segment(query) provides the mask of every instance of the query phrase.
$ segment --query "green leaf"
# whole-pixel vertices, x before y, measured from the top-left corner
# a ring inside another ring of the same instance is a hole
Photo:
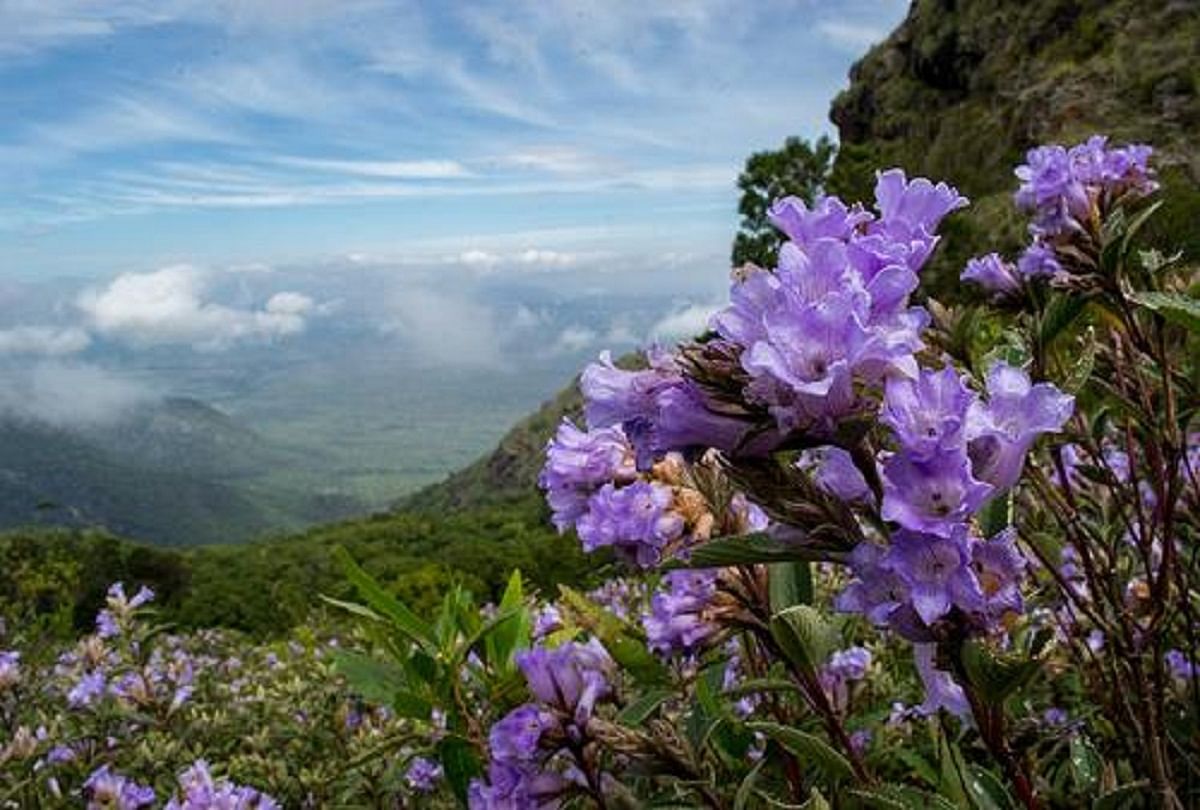
[[[1200,332],[1200,299],[1191,296],[1175,293],[1153,292],[1133,292],[1126,295],[1136,303],[1159,314],[1168,321],[1194,332]]]
[[[468,788],[471,780],[482,773],[482,766],[472,745],[465,739],[455,736],[447,736],[438,744],[437,752],[446,779],[461,806],[466,806]]]
[[[743,779],[739,786],[734,798],[733,810],[745,810],[748,806],[749,799],[753,793],[755,784],[759,774],[766,762],[765,758],[759,760]]]
[[[769,722],[753,722],[745,725],[751,730],[765,734],[784,748],[798,757],[802,763],[812,764],[831,784],[854,779],[854,773],[850,762],[842,755],[817,736],[792,728]]]
[[[487,637],[486,648],[488,661],[498,669],[506,669],[512,666],[514,654],[517,650],[527,648],[530,642],[530,622],[528,614],[524,607],[523,583],[520,571],[515,569],[510,578],[499,606],[499,613],[510,614],[511,618],[499,623]]]
[[[778,612],[797,604],[811,604],[813,600],[813,584],[810,564],[806,562],[795,562],[791,563],[775,563],[768,566],[769,599],[772,612]]]
[[[753,679],[739,682],[734,686],[728,689],[724,693],[727,697],[738,698],[749,695],[776,692],[784,692],[802,695],[802,691],[797,684],[791,681],[780,679],[771,679]]]
[[[855,807],[883,810],[958,810],[958,806],[944,797],[929,793],[907,785],[885,784],[871,789],[857,789],[846,792],[855,800]]]
[[[1041,322],[1038,337],[1040,345],[1044,347],[1049,347],[1055,339],[1068,330],[1084,311],[1088,303],[1088,299],[1078,294],[1060,293],[1053,296],[1045,309]]]
[[[962,658],[965,671],[972,685],[991,703],[1001,703],[1015,691],[1030,681],[1041,669],[1040,661],[1015,655],[996,653],[984,643],[977,640],[972,640],[963,645]]]
[[[1070,741],[1070,761],[1072,774],[1076,785],[1085,795],[1093,795],[1099,783],[1103,762],[1099,754],[1084,734],[1075,734]]]
[[[979,527],[984,537],[992,537],[1012,524],[1012,493],[1011,491],[990,500],[980,512],[978,517]]]
[[[352,689],[368,701],[384,705],[391,705],[395,694],[408,686],[403,670],[390,662],[377,659],[371,656],[351,651],[338,649],[333,651],[333,659],[335,671],[344,676]]]
[[[473,648],[482,641],[490,640],[491,636],[513,619],[519,615],[521,608],[498,613],[486,621],[476,630],[459,643],[451,659],[451,667],[456,670],[468,656]]]
[[[437,653],[437,638],[432,628],[391,595],[357,564],[342,546],[337,546],[334,550],[334,556],[341,565],[348,578],[371,609],[385,617],[399,630],[412,641],[424,647],[431,653]]]
[[[770,621],[770,631],[773,638],[790,661],[803,672],[814,673],[824,664],[834,645],[832,630],[818,611],[809,605],[795,605],[775,615]]]
[[[1119,810],[1127,806],[1130,800],[1146,795],[1149,784],[1149,780],[1139,780],[1118,787],[1096,798],[1092,806],[1093,810]]]
[[[384,617],[367,607],[358,603],[336,599],[323,594],[318,597],[326,603],[359,617],[374,621],[383,622],[387,621]]]
[[[976,765],[969,765],[966,771],[966,789],[971,800],[981,810],[1014,810],[1016,803],[1002,782],[993,774],[989,771]]]
[[[1098,345],[1094,336],[1094,331],[1090,326],[1085,336],[1083,350],[1075,364],[1063,381],[1062,387],[1064,391],[1074,394],[1079,392],[1088,382],[1094,369]]]
[[[830,805],[818,789],[813,788],[807,800],[800,806],[801,810],[830,810]]]
[[[1122,240],[1122,254],[1128,254],[1131,245],[1134,238],[1149,220],[1161,207],[1165,201],[1163,200],[1158,200],[1137,214],[1125,229]]]
[[[663,703],[672,698],[676,694],[673,690],[660,689],[651,690],[623,708],[617,716],[617,721],[626,726],[639,726],[651,717]]]
[[[693,548],[689,559],[685,561],[675,561],[668,568],[714,568],[762,563],[836,560],[846,556],[838,552],[816,548],[798,543],[794,540],[773,537],[765,533],[753,533],[734,537],[717,539]]]

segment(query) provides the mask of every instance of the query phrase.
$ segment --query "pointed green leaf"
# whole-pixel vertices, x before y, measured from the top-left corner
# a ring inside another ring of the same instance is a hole
[[[1200,332],[1200,299],[1191,296],[1175,293],[1153,292],[1130,292],[1127,297],[1140,305],[1158,313],[1167,320],[1194,332]]]
[[[789,727],[767,722],[746,723],[747,728],[764,734],[798,757],[802,763],[812,765],[828,780],[832,783],[850,780],[855,776],[850,761],[817,736]]]
[[[770,608],[776,613],[797,604],[811,604],[813,600],[813,584],[810,564],[806,562],[794,562],[790,563],[775,563],[768,566],[768,575]]]
[[[427,648],[431,652],[437,652],[437,639],[432,628],[389,593],[357,564],[343,547],[339,546],[334,549],[334,555],[341,565],[348,578],[371,609],[388,619],[399,630],[412,641]]]
[[[332,654],[335,670],[345,677],[350,687],[367,701],[390,706],[395,694],[408,686],[402,669],[389,662],[380,660],[368,655],[346,650],[336,649]]]
[[[525,608],[522,577],[519,570],[514,570],[511,576],[499,606],[500,613],[511,614],[512,618],[498,625],[487,637],[487,656],[490,663],[498,668],[511,667],[514,651],[528,647],[530,642],[530,622],[528,612]]]
[[[1016,655],[995,652],[982,641],[972,640],[963,645],[962,659],[965,671],[971,683],[989,702],[1000,703],[1015,691],[1029,682],[1041,669],[1040,661]]]
[[[834,645],[832,630],[817,610],[808,605],[796,605],[775,615],[770,621],[770,633],[790,661],[804,672],[814,673],[824,664]]]
[[[1102,759],[1089,740],[1082,734],[1075,734],[1070,741],[1070,760],[1072,773],[1076,786],[1086,795],[1093,795],[1098,787],[1103,763]]]
[[[667,567],[711,568],[779,562],[836,560],[844,558],[844,554],[799,543],[795,541],[771,536],[764,532],[713,540],[693,548],[689,559],[685,561],[676,561]]]
[[[1148,795],[1149,780],[1138,780],[1118,787],[1096,798],[1092,806],[1093,810],[1122,810],[1131,806],[1131,802],[1137,799]]]
[[[623,725],[636,727],[646,722],[659,708],[665,702],[675,696],[675,692],[671,690],[660,689],[649,691],[622,709],[616,719]]]
[[[471,780],[482,773],[482,766],[473,746],[463,738],[455,736],[447,736],[437,745],[437,752],[446,779],[456,797],[461,805],[466,806],[468,788]]]
[[[733,810],[745,810],[748,806],[749,799],[753,794],[754,788],[759,774],[766,762],[765,758],[759,760],[743,779],[735,795],[734,799]]]

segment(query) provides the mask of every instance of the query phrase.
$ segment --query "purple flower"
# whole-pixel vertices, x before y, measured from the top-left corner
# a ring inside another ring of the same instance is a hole
[[[539,477],[539,486],[546,491],[555,526],[560,531],[565,531],[586,512],[588,498],[599,488],[608,482],[632,480],[635,475],[632,450],[621,429],[617,427],[600,428],[585,433],[565,418],[546,450],[546,462]]]
[[[1032,148],[1026,155],[1026,163],[1016,168],[1015,173],[1021,184],[1014,198],[1018,208],[1034,213],[1034,223],[1042,232],[1057,232],[1069,228],[1070,218],[1086,219],[1089,205],[1087,190],[1082,182],[1072,175],[1070,158],[1066,149],[1060,145],[1053,144]]]
[[[897,612],[909,602],[909,586],[901,576],[884,564],[884,550],[868,542],[864,542],[855,547],[850,557],[850,566],[855,578],[850,583],[836,598],[835,606],[839,611],[862,614],[876,626],[887,627]]]
[[[814,482],[829,493],[847,502],[873,500],[873,494],[861,472],[852,459],[850,453],[839,447],[831,445],[804,451],[799,462],[801,467],[812,470]]]
[[[559,724],[554,714],[534,704],[525,704],[513,710],[493,725],[489,733],[489,747],[493,760],[510,764],[530,761],[538,757],[540,743],[544,734],[557,728]]]
[[[178,781],[181,793],[180,797],[173,797],[166,806],[165,810],[280,810],[281,806],[271,797],[252,788],[233,784],[227,780],[214,780],[206,761],[198,760],[179,776]]]
[[[1075,399],[1048,383],[1032,384],[1028,374],[1020,369],[997,361],[987,374],[988,399],[986,403],[974,402],[968,414],[967,432],[972,470],[977,478],[991,485],[997,494],[1007,490],[1017,482],[1023,469],[1026,455],[1039,434],[1059,431],[1073,413]]]
[[[642,567],[657,565],[662,559],[665,546],[682,536],[685,526],[683,518],[671,509],[674,499],[672,488],[657,482],[637,481],[626,486],[618,488],[610,484],[604,486],[587,501],[587,510],[578,520],[576,528],[584,549],[589,552],[610,545],[626,559]]]
[[[992,296],[999,297],[1015,294],[1020,291],[1022,282],[1016,267],[1001,258],[998,254],[993,252],[983,256],[970,259],[960,277],[962,281],[975,283]]]
[[[782,431],[813,427],[827,430],[832,421],[852,412],[857,401],[853,389],[853,372],[864,356],[870,337],[844,298],[769,314],[763,319],[767,329],[767,338],[748,347],[743,356],[743,366],[753,379],[749,394],[767,405]]]
[[[869,650],[859,645],[842,650],[834,651],[825,667],[825,671],[838,678],[845,681],[856,681],[864,678],[871,664],[872,656]]]
[[[918,709],[921,714],[932,715],[943,709],[959,717],[969,717],[971,713],[970,705],[962,688],[949,673],[936,667],[936,644],[913,644],[914,658],[919,675],[925,688],[926,696],[924,701]]]
[[[924,178],[915,178],[909,182],[901,168],[878,172],[875,195],[881,219],[874,226],[898,241],[906,241],[911,244],[909,265],[913,271],[919,270],[936,243],[936,238],[932,236],[943,218],[953,211],[968,206],[968,200],[952,187],[944,183],[935,184]]]
[[[846,242],[859,227],[872,219],[872,215],[858,206],[849,209],[838,197],[826,196],[818,198],[810,210],[802,200],[792,195],[775,201],[769,209],[768,216],[772,223],[791,240],[801,245],[808,245],[819,239],[830,238]]]
[[[421,793],[429,793],[434,791],[443,777],[443,769],[438,763],[422,757],[418,757],[413,759],[406,773],[405,778],[410,788]]]
[[[610,681],[615,672],[615,664],[599,641],[591,639],[586,643],[568,642],[553,649],[539,647],[517,654],[516,661],[525,677],[530,690],[536,700],[565,714],[581,730],[585,727],[597,702],[611,694]]]
[[[1047,726],[1058,727],[1066,725],[1069,720],[1069,716],[1066,710],[1059,707],[1050,707],[1045,710],[1043,714],[1043,721]]]
[[[864,754],[868,748],[873,738],[872,732],[868,729],[860,729],[851,733],[849,739],[850,745],[860,756]]]
[[[983,612],[990,621],[1001,620],[1005,614],[1022,612],[1024,605],[1020,587],[1026,567],[1026,561],[1016,546],[1016,530],[1009,527],[988,540],[974,543],[971,550],[971,567],[978,582],[982,594]]]
[[[657,409],[654,424],[652,455],[659,456],[671,451],[684,451],[696,448],[715,448],[729,452],[740,448],[750,428],[746,421],[716,412],[704,392],[690,380],[682,379],[676,383],[662,388],[656,398]]]
[[[70,745],[60,745],[53,746],[46,756],[46,761],[50,764],[62,764],[73,761],[77,756],[76,751]]]
[[[655,435],[656,418],[659,410],[658,396],[664,389],[676,385],[682,379],[673,357],[669,352],[654,347],[646,352],[649,368],[631,371],[616,368],[608,352],[602,353],[599,362],[590,364],[584,371],[580,380],[580,388],[585,399],[584,411],[590,429],[620,426],[636,450],[638,468],[647,469],[653,462],[656,448]]]
[[[1193,661],[1178,649],[1171,649],[1163,656],[1172,677],[1178,680],[1191,680],[1196,676],[1197,668]]]
[[[956,526],[976,511],[992,493],[993,486],[975,479],[970,460],[965,453],[958,451],[942,451],[927,459],[918,460],[903,451],[891,456],[883,465],[883,500],[880,514],[887,520],[894,521],[910,531],[949,537]]]
[[[692,653],[715,634],[718,627],[704,616],[716,592],[716,572],[703,570],[677,570],[666,574],[663,579],[664,588],[652,596],[650,611],[643,616],[643,622],[650,648],[664,655]]]
[[[1027,152],[1027,162],[1015,170],[1021,184],[1014,198],[1018,206],[1033,215],[1032,230],[1038,234],[1056,236],[1080,230],[1092,220],[1097,206],[1103,207],[1123,196],[1144,197],[1159,188],[1149,164],[1151,147],[1136,144],[1109,149],[1105,137],[1095,136],[1069,150],[1059,145],[1045,145]]]
[[[492,761],[489,766],[487,781],[476,779],[471,782],[468,793],[468,805],[471,810],[539,810],[543,808],[557,808],[560,804],[560,797],[572,786],[568,780],[556,772],[527,767],[518,767],[505,763]]]
[[[563,627],[562,617],[556,606],[548,604],[542,607],[535,615],[531,634],[534,639],[541,639],[547,636]]]
[[[970,550],[966,526],[958,524],[949,538],[901,530],[893,534],[891,547],[884,562],[906,582],[914,611],[926,625],[932,625],[948,613],[954,605],[968,611],[978,608],[982,601],[980,587],[970,566]]]
[[[108,765],[103,765],[92,773],[84,784],[84,791],[88,801],[88,810],[137,810],[153,803],[155,799],[155,793],[151,788],[137,784],[131,780],[110,770]]]
[[[977,398],[964,384],[957,371],[948,365],[940,371],[921,370],[916,379],[893,378],[887,382],[880,421],[892,429],[905,453],[915,461],[930,459],[940,451],[953,450],[962,446],[963,430],[969,408]]]
[[[16,651],[0,651],[0,691],[4,691],[18,684],[21,680],[20,653]]]
[[[1060,275],[1065,272],[1053,248],[1044,242],[1040,241],[1035,241],[1024,250],[1018,260],[1017,267],[1020,275],[1025,278],[1052,278]]]
[[[107,685],[104,673],[98,670],[93,670],[83,674],[67,694],[68,705],[72,708],[80,708],[90,706],[104,694]]]

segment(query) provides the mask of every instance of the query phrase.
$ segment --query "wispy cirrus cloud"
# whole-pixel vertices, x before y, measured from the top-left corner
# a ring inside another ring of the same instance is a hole
[[[192,259],[224,242],[200,235],[215,210],[242,211],[236,230],[258,227],[275,250],[318,249],[317,208],[353,208],[353,230],[371,229],[375,240],[421,238],[464,222],[497,222],[497,227],[631,224],[655,215],[663,195],[703,199],[706,206],[734,198],[733,181],[744,156],[793,134],[811,135],[828,128],[826,109],[854,54],[904,13],[899,0],[769,0],[749,5],[730,0],[653,3],[631,0],[596,3],[482,0],[452,4],[383,0],[167,0],[97,3],[80,0],[19,0],[0,5],[0,98],[14,123],[0,137],[0,259],[50,264],[65,235],[78,240],[72,251],[87,256],[104,238],[86,224],[120,216],[120,232],[138,229],[181,246],[173,254]],[[129,235],[122,256],[135,261],[137,239]],[[33,235],[53,232],[59,242],[30,243]],[[301,226],[295,209],[314,209]]]

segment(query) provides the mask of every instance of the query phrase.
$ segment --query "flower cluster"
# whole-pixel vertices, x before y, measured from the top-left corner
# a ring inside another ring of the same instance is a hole
[[[546,461],[538,482],[546,493],[555,526],[561,531],[574,527],[585,550],[590,552],[610,546],[622,559],[642,568],[652,567],[672,557],[684,554],[691,543],[711,536],[717,523],[704,496],[689,483],[684,459],[673,453],[657,460],[641,472],[635,464],[635,452],[621,425],[593,427],[586,433],[565,419],[547,448]],[[762,514],[741,500],[740,507],[729,512],[736,532],[762,519]]]
[[[705,615],[717,592],[717,573],[709,570],[678,570],[667,573],[663,579],[663,588],[651,597],[650,609],[642,618],[650,648],[664,655],[693,653],[721,629]]]
[[[772,271],[750,268],[733,286],[730,306],[713,317],[713,329],[739,361],[744,379],[742,402],[768,410],[782,435],[800,429],[811,435],[831,435],[839,420],[861,412],[865,405],[858,388],[880,384],[887,376],[915,371],[914,353],[923,346],[920,334],[929,321],[925,311],[907,304],[918,283],[917,274],[937,243],[936,228],[944,216],[968,202],[951,187],[919,179],[909,182],[899,169],[881,173],[876,188],[877,217],[859,206],[848,207],[835,197],[824,198],[811,210],[794,197],[779,201],[770,211],[773,222],[789,239],[780,250],[778,266]]]
[[[961,276],[962,280],[974,283],[995,297],[1014,295],[1022,288],[1024,279],[1063,278],[1066,274],[1058,249],[1081,240],[1094,240],[1100,222],[1113,207],[1128,200],[1146,197],[1159,187],[1149,162],[1153,149],[1140,143],[1111,148],[1104,136],[1094,136],[1086,141],[1069,148],[1056,144],[1043,145],[1029,150],[1025,163],[1015,169],[1020,185],[1015,195],[1016,206],[1030,215],[1031,242],[1019,258],[1015,267],[994,254],[970,260]]]
[[[238,786],[225,779],[214,779],[207,761],[199,760],[179,776],[179,795],[168,802],[164,810],[279,810],[282,806],[272,798],[250,787]]]
[[[1025,371],[997,362],[987,374],[987,400],[973,393],[950,366],[938,371],[922,370],[915,379],[889,380],[879,420],[892,431],[898,448],[882,464],[883,494],[880,516],[898,524],[886,548],[868,543],[857,546],[850,560],[855,578],[838,599],[839,609],[865,614],[876,625],[889,627],[915,641],[932,641],[931,628],[954,612],[972,628],[994,631],[1006,617],[1023,609],[1019,587],[1025,563],[1015,545],[1015,532],[1009,529],[986,541],[977,537],[968,521],[987,500],[1009,490],[1018,481],[1028,453],[1038,435],[1059,430],[1073,411],[1073,399],[1048,383],[1033,385]]]
[[[576,758],[589,739],[589,725],[597,704],[611,694],[616,665],[601,644],[594,638],[585,643],[567,642],[555,648],[537,647],[518,655],[517,661],[534,701],[515,708],[492,726],[488,739],[490,758],[487,781],[472,781],[469,795],[471,810],[536,807],[551,804],[575,786],[587,786],[586,764]]]

